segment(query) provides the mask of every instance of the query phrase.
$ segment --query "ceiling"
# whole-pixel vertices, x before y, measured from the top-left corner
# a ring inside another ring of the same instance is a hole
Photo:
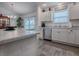
[[[0,8],[1,6],[4,7],[9,10],[19,15],[24,15],[29,13],[34,12],[37,10],[37,6],[41,6],[43,9],[45,6],[42,6],[42,4],[46,4],[46,8],[47,7],[49,6],[53,6],[59,3],[57,2],[0,2]]]
[[[17,14],[19,15],[23,15],[33,12],[37,10],[37,3],[33,2],[0,2],[0,6],[2,6]]]

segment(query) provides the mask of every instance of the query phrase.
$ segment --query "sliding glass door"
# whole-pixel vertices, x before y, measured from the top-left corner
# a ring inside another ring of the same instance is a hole
[[[27,30],[35,30],[35,21],[36,17],[34,16],[30,17],[27,17],[24,21],[24,28]]]

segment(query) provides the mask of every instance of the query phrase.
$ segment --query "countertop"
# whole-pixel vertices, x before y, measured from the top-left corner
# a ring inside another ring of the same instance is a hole
[[[37,32],[35,31],[26,31],[25,29],[21,28],[17,29],[16,29],[12,31],[4,31],[4,29],[0,29],[0,44],[1,44],[13,41],[21,39],[30,37],[37,34]]]
[[[75,30],[79,30],[79,26],[73,26],[71,27],[54,27],[51,29],[70,29]]]

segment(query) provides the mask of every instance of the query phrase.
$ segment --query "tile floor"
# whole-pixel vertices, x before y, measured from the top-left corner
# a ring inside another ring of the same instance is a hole
[[[34,37],[31,38],[19,40],[12,42],[0,45],[0,55],[3,56],[79,56],[79,48],[74,47],[70,46],[57,43],[43,40],[38,40]]]

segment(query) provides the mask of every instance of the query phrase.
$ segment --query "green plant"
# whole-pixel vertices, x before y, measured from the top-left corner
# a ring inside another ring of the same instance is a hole
[[[22,18],[20,17],[18,17],[16,23],[17,21],[17,27],[21,27],[21,22]]]

